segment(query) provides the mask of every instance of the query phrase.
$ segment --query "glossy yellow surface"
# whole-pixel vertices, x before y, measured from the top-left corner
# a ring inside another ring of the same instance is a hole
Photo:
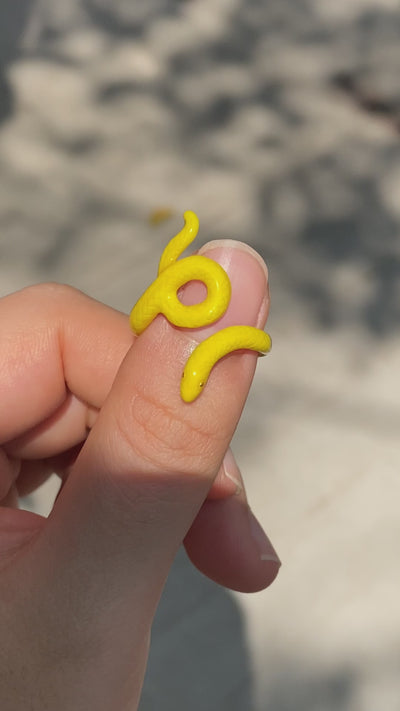
[[[225,312],[230,302],[231,288],[229,277],[221,266],[209,258],[199,255],[193,255],[177,261],[179,256],[197,236],[199,225],[198,217],[191,210],[184,213],[185,226],[168,244],[161,257],[157,278],[138,300],[130,315],[130,323],[133,330],[138,335],[143,332],[156,316],[161,313],[175,326],[189,328],[198,328],[216,322]],[[222,329],[202,342],[196,347],[186,363],[181,383],[181,397],[186,402],[191,402],[197,398],[206,384],[212,368],[219,359],[231,352],[242,349],[250,349],[263,354],[271,349],[271,338],[263,331],[254,327],[238,325]],[[180,288],[189,282],[194,280],[203,282],[207,289],[207,296],[201,303],[192,305],[183,305],[176,294]]]
[[[212,369],[216,362],[229,353],[241,349],[250,349],[262,353],[268,352],[271,347],[271,339],[269,335],[260,329],[248,326],[231,326],[217,332],[202,342],[194,349],[185,366],[181,383],[181,397],[186,402],[192,402],[198,396],[205,385]]]

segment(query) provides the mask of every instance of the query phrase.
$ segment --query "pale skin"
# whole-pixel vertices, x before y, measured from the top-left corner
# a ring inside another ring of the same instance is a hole
[[[245,248],[233,250],[232,243],[210,243],[202,252],[223,264],[232,282],[232,299],[227,312],[217,324],[190,334],[169,324],[162,315],[157,317],[137,339],[130,330],[128,317],[68,287],[48,284],[28,288],[0,300],[1,367],[0,372],[0,644],[0,708],[4,711],[86,710],[107,711],[132,711],[137,707],[147,658],[150,627],[167,574],[178,547],[183,542],[194,565],[216,582],[236,590],[255,591],[267,587],[276,577],[280,565],[273,548],[249,510],[240,473],[231,455],[225,456],[246,399],[258,355],[235,353],[218,362],[201,397],[189,405],[181,400],[178,386],[193,338],[202,339],[219,328],[242,322],[263,329],[269,309],[268,281],[260,260]],[[17,508],[18,496],[34,490],[54,470],[64,482],[49,520]],[[195,298],[189,287],[185,299]]]

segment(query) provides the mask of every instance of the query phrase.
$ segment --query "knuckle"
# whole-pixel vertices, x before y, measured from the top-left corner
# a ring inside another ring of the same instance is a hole
[[[70,297],[78,292],[75,288],[66,284],[48,281],[50,282],[45,282],[28,286],[21,290],[21,294],[28,298],[33,298],[38,300],[47,299],[50,297],[58,300]]]
[[[80,291],[66,284],[53,282],[45,282],[28,286],[19,291],[15,296],[20,306],[27,315],[34,313],[36,321],[41,316],[47,324],[50,315],[55,321],[60,318],[65,309],[78,298],[83,295]]]

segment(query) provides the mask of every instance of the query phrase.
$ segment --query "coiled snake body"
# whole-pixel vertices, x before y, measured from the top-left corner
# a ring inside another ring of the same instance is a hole
[[[198,328],[214,323],[224,314],[228,307],[231,295],[231,284],[228,276],[220,265],[207,257],[195,254],[177,261],[179,256],[197,236],[199,225],[198,217],[192,211],[185,211],[184,216],[185,224],[182,230],[169,242],[160,259],[157,278],[148,288],[133,307],[130,316],[130,324],[134,332],[139,336],[160,312],[175,326],[189,328]],[[266,332],[254,327],[239,325],[222,329],[204,340],[194,349],[185,366],[181,382],[181,397],[186,402],[193,402],[202,391],[216,362],[229,353],[237,350],[248,349],[264,354],[271,349],[271,338]],[[180,288],[189,282],[194,280],[203,282],[207,289],[207,296],[201,303],[190,305],[183,305],[176,294]]]

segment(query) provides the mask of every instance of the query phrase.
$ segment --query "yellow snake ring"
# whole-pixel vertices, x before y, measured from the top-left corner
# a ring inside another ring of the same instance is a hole
[[[178,260],[182,253],[196,237],[199,229],[199,220],[193,212],[187,210],[184,214],[184,227],[168,244],[161,256],[156,280],[150,285],[134,306],[130,315],[130,326],[137,335],[143,332],[158,314],[162,314],[175,326],[189,328],[199,328],[215,322],[224,314],[228,307],[231,295],[231,286],[229,278],[224,269],[210,258],[199,255],[194,255]],[[201,392],[215,363],[230,352],[242,349],[250,349],[262,355],[271,349],[271,337],[259,328],[241,325],[223,328],[204,340],[194,349],[185,366],[181,382],[181,397],[186,402],[193,402]],[[188,306],[183,304],[179,299],[177,293],[182,286],[194,280],[203,282],[207,289],[206,298],[200,303]]]

